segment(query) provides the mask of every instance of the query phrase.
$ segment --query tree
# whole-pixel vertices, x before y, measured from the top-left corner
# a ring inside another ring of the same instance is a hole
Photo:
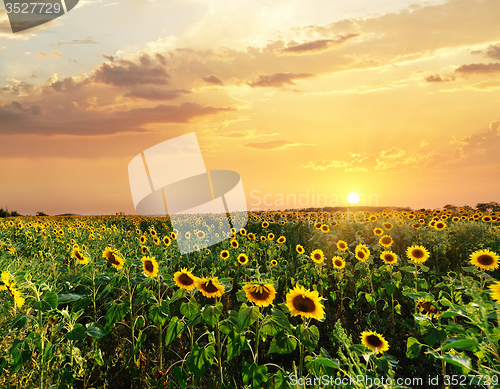
[[[446,205],[442,208],[447,209],[456,210],[458,208],[454,205],[448,204]]]
[[[43,212],[38,212],[37,211],[36,216],[50,216],[48,215]]]

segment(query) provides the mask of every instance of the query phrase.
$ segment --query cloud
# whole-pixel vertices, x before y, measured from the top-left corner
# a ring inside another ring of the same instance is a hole
[[[450,143],[457,143],[462,145],[461,149],[464,153],[469,154],[478,151],[483,150],[494,147],[497,147],[497,144],[500,139],[500,120],[496,120],[491,122],[487,131],[478,134],[473,132],[470,136],[465,137],[460,140],[455,140]]]
[[[59,134],[80,136],[107,135],[125,132],[148,132],[147,126],[153,124],[180,123],[189,123],[197,117],[203,117],[220,113],[234,111],[234,108],[204,106],[193,103],[184,103],[178,106],[168,105],[159,105],[155,107],[143,108],[137,108],[126,111],[104,112],[80,112],[69,114],[65,111],[63,115],[40,115],[40,106],[32,106],[24,109],[21,104],[16,101],[8,105],[0,106],[0,121],[2,125],[0,129],[0,135],[14,134],[53,135]]]
[[[56,46],[69,45],[82,45],[95,44],[99,44],[102,42],[98,42],[93,39],[93,37],[88,37],[82,40],[59,40],[59,41],[56,45]]]
[[[224,84],[222,80],[214,75],[211,75],[207,77],[202,77],[203,81],[204,81],[209,84],[223,86]]]
[[[479,74],[483,74],[496,73],[500,72],[500,61],[495,63],[484,64],[482,63],[465,65],[461,65],[460,67],[455,70],[455,72],[463,74],[470,74],[474,73]]]
[[[303,54],[307,54],[325,51],[333,47],[337,47],[352,39],[357,38],[360,34],[358,33],[350,33],[350,34],[338,36],[336,39],[322,39],[304,43],[288,47],[280,50],[282,53],[289,54],[294,54],[298,55]]]
[[[422,148],[430,144],[424,141],[422,141],[420,145],[420,148]]]
[[[385,158],[396,159],[404,156],[405,155],[405,151],[401,149],[395,148],[397,147],[392,147],[392,148],[386,151],[382,151],[380,154],[381,159],[382,158]]]
[[[155,63],[148,54],[142,54],[139,58],[137,63],[129,60],[119,59],[114,63],[110,64],[104,63],[94,70],[92,77],[93,81],[110,85],[119,86],[132,86],[146,84],[164,85],[169,83],[170,76],[161,62],[164,56],[156,57],[160,64]]]
[[[240,139],[251,139],[259,137],[278,135],[277,133],[268,133],[258,134],[255,129],[249,129],[247,130],[236,130],[224,132],[218,131],[211,133],[211,137],[223,138]]]
[[[297,73],[299,74],[291,73],[276,73],[268,75],[259,75],[259,80],[247,83],[251,88],[258,87],[282,87],[286,85],[297,85],[291,80],[307,78],[316,77],[316,75],[308,73]]]
[[[61,54],[56,50],[52,50],[52,53],[46,53],[42,52],[36,53],[27,52],[24,54],[28,55],[32,55],[36,58],[49,57],[54,57],[61,58],[64,56]]]
[[[451,75],[449,75],[442,77],[438,74],[434,74],[436,75],[431,75],[427,76],[424,78],[426,82],[431,83],[442,82],[446,82],[455,81],[455,76]]]
[[[492,58],[500,60],[500,43],[498,43],[494,45],[493,44],[489,45],[486,51],[486,55]]]
[[[66,78],[61,81],[57,81],[50,84],[50,87],[54,90],[58,92],[65,92],[72,91],[78,89],[83,86],[88,85],[89,85],[91,81],[90,80],[86,78],[79,82],[75,82],[73,78],[69,77],[67,78]]]
[[[244,145],[244,147],[262,150],[278,150],[290,147],[306,145],[302,143],[292,142],[284,140],[277,140],[275,141],[264,142],[258,143],[248,143]]]
[[[35,88],[36,89],[34,85],[28,82],[24,81],[17,81],[11,80],[12,85],[7,86],[3,87],[0,88],[0,94],[8,94],[13,95],[17,97],[24,96],[28,95],[34,92]]]
[[[189,90],[185,89],[165,89],[143,86],[139,86],[141,87],[134,88],[124,95],[126,97],[130,97],[139,98],[147,100],[172,100],[184,94],[188,94],[193,93]]]

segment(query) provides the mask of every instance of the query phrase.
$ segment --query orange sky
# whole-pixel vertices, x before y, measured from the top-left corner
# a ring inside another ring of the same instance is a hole
[[[0,206],[25,214],[46,213],[113,214],[120,211],[134,213],[128,178],[128,162],[141,151],[176,136],[196,132],[207,169],[227,169],[240,173],[250,208],[284,208],[288,207],[342,205],[351,190],[364,195],[366,205],[440,208],[449,203],[459,206],[500,200],[500,184],[496,177],[500,170],[500,32],[498,28],[499,0],[419,1],[415,2],[354,0],[333,2],[325,0],[238,1],[238,5],[221,0],[177,0],[169,3],[155,2],[84,0],[68,14],[40,27],[12,34],[4,8],[0,11]]]

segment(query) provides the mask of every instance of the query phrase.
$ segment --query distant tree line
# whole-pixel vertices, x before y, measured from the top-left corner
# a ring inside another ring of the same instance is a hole
[[[16,211],[12,211],[12,212],[7,211],[2,208],[0,208],[0,217],[3,218],[8,217],[12,217],[23,216]]]
[[[500,212],[500,203],[491,201],[493,202],[483,203],[477,203],[475,209],[477,210],[483,212]],[[454,210],[458,208],[457,206],[449,204],[447,204],[442,208]],[[460,207],[467,210],[473,210],[474,208],[471,207],[467,205]]]

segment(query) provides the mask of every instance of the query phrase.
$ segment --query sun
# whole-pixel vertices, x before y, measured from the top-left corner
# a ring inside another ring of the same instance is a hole
[[[358,203],[360,198],[359,195],[355,192],[350,192],[347,197],[347,201],[352,204],[354,204]]]

